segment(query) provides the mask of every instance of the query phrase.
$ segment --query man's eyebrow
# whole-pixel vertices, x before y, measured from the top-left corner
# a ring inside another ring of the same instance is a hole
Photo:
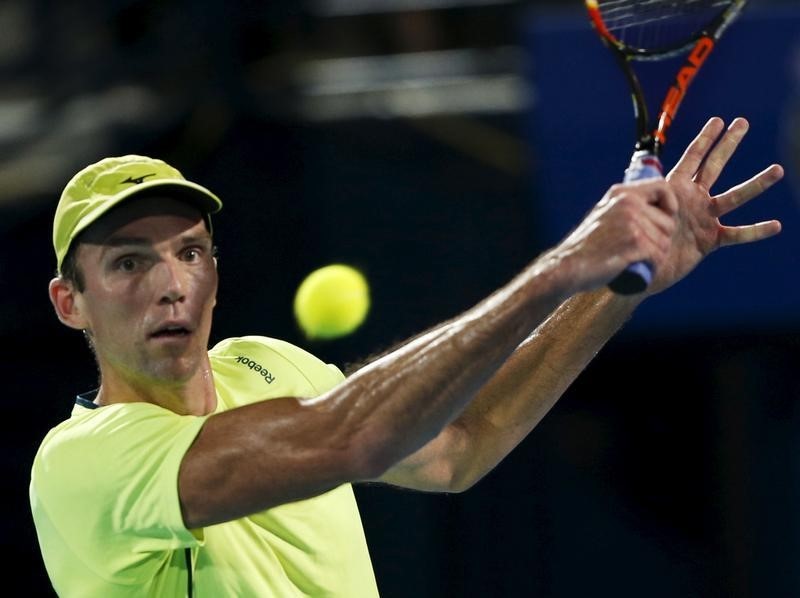
[[[200,244],[210,244],[213,242],[211,236],[207,234],[201,235],[188,235],[180,237],[181,244],[185,245]]]

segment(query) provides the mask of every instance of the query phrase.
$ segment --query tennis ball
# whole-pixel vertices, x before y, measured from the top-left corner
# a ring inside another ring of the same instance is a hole
[[[313,271],[299,285],[294,300],[294,314],[300,327],[309,339],[333,339],[350,334],[363,323],[370,308],[369,286],[363,274],[354,268],[344,264],[332,264]]]

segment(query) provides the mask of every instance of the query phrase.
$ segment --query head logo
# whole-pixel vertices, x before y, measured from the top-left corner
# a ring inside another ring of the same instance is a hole
[[[135,177],[129,176],[128,178],[120,182],[120,184],[130,183],[131,184],[140,184],[145,181],[143,180],[148,177],[155,176],[156,172]]]

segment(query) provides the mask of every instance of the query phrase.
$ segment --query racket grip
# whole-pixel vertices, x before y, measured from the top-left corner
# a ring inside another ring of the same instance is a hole
[[[626,295],[639,293],[645,290],[653,280],[653,267],[651,263],[646,261],[640,261],[631,264],[609,283],[609,288],[617,294]],[[663,170],[660,160],[656,154],[648,150],[637,150],[633,155],[624,176],[624,182],[629,182],[663,177]]]

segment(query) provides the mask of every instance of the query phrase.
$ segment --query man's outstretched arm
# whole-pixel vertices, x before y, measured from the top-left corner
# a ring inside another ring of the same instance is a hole
[[[184,521],[188,527],[202,526],[240,517],[276,505],[313,496],[343,483],[377,478],[404,458],[426,445],[460,414],[521,343],[558,305],[571,295],[605,285],[629,263],[647,258],[658,267],[668,257],[674,231],[677,201],[669,185],[663,180],[614,186],[565,240],[529,264],[511,281],[471,309],[366,366],[331,391],[316,399],[285,398],[265,401],[209,417],[182,462],[178,483]]]
[[[720,195],[712,196],[709,191],[747,131],[748,123],[743,119],[736,119],[720,139],[724,124],[718,119],[711,119],[691,144],[667,178],[679,198],[678,225],[667,261],[657,267],[655,280],[646,293],[631,297],[616,296],[605,289],[573,296],[563,304],[523,342],[457,419],[429,444],[385,473],[380,480],[394,485],[431,491],[460,491],[468,488],[494,467],[534,428],[607,341],[620,328],[643,299],[670,286],[685,276],[710,253],[720,247],[758,241],[777,234],[781,225],[775,220],[745,226],[727,227],[720,223],[719,218],[759,195],[783,177],[781,166],[773,165],[744,183]]]

